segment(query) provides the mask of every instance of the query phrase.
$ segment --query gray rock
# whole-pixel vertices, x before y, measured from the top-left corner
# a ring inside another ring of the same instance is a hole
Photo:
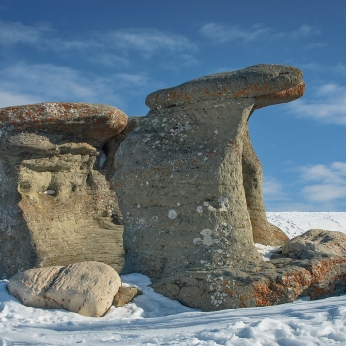
[[[107,170],[101,171],[100,162],[103,145],[107,139],[115,136],[124,129],[127,123],[127,116],[119,110],[111,106],[76,103],[45,103],[41,104],[0,109],[0,219],[0,278],[10,277],[18,271],[36,267],[62,265],[88,260],[104,261],[120,272],[124,262],[124,255],[122,243],[123,226],[116,195],[106,178]]]
[[[253,188],[244,189],[243,162],[244,141],[247,137],[247,122],[254,109],[270,104],[289,101],[301,96],[304,90],[301,72],[297,68],[275,65],[259,65],[242,70],[203,77],[173,88],[161,90],[148,96],[145,103],[152,109],[121,145],[116,155],[114,181],[124,219],[124,246],[127,253],[125,272],[142,272],[154,279],[188,269],[201,267],[210,270],[221,267],[241,267],[261,260],[253,244],[252,226],[247,204],[246,192],[251,195]],[[262,218],[266,221],[263,204],[260,210]],[[266,223],[264,231],[270,227]],[[247,176],[257,175],[250,172]]]
[[[191,307],[199,307],[206,311],[211,311],[231,308],[258,307],[267,306],[292,302],[300,296],[308,296],[312,300],[335,296],[346,293],[346,258],[316,253],[314,257],[307,260],[295,261],[289,258],[284,258],[266,262],[256,267],[248,268],[244,271],[233,268],[227,268],[210,271],[200,270],[179,272],[172,276],[168,276],[154,280],[153,287],[157,292]]]
[[[77,263],[64,267],[57,266],[44,268],[32,269],[17,274],[9,280],[8,287],[9,293],[18,299],[26,306],[37,308],[60,308],[86,316],[95,317],[103,316],[111,306],[115,295],[116,295],[121,284],[120,278],[114,269],[103,263],[90,261]]]
[[[346,257],[346,235],[340,232],[334,231],[330,231],[318,229],[313,229],[308,231],[303,234],[292,239],[282,248],[282,254],[283,254],[292,258],[303,259],[313,258],[317,254],[334,255],[344,257]]]
[[[292,301],[309,287],[311,275],[305,267],[288,267],[285,271],[287,278],[297,272],[297,277],[291,285],[288,278],[282,285],[280,264],[276,266],[263,265],[262,260],[254,246],[253,240],[280,246],[288,240],[282,231],[269,224],[266,219],[262,193],[262,168],[250,142],[247,123],[254,110],[269,105],[291,101],[302,96],[305,87],[300,70],[292,67],[276,65],[256,65],[242,70],[203,77],[173,88],[161,90],[149,95],[145,103],[152,109],[145,118],[140,119],[139,124],[120,146],[115,158],[115,173],[112,181],[119,197],[119,205],[124,217],[124,245],[126,256],[125,272],[140,272],[150,276],[155,290],[187,305],[212,310],[250,306],[260,306]]]

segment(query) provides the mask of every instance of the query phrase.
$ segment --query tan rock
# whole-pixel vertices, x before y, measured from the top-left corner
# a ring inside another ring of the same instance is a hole
[[[245,267],[262,261],[253,243],[252,222],[257,233],[271,233],[272,244],[276,233],[266,220],[261,187],[262,173],[260,167],[244,174],[245,163],[249,160],[249,166],[257,160],[250,143],[247,131],[247,122],[254,109],[277,103],[290,101],[301,96],[304,90],[301,71],[293,67],[277,65],[257,65],[242,70],[202,77],[172,88],[160,90],[149,95],[145,103],[152,109],[147,116],[140,119],[139,124],[120,146],[116,156],[113,183],[116,189],[124,219],[124,246],[127,252],[125,272],[141,272],[153,278],[159,278],[192,268],[204,268],[208,270],[223,267]],[[250,181],[258,177],[258,190],[249,184],[246,188],[244,181]]]
[[[110,186],[107,176],[107,169],[101,167],[102,147],[106,140],[114,137],[125,128],[128,116],[114,107],[80,103],[44,103],[38,104],[0,109],[0,196],[0,213],[2,221],[0,225],[0,278],[10,277],[18,271],[36,267],[62,265],[88,260],[103,261],[121,272],[124,262],[124,255],[122,235],[123,231],[122,220],[115,192]],[[109,167],[111,175],[114,168]]]
[[[57,266],[53,266],[55,267],[39,268],[33,269],[18,273],[9,279],[8,288],[10,294],[19,300],[20,300],[23,305],[38,308],[61,308],[61,305],[53,300],[47,298],[45,294],[50,285],[55,279],[59,275],[59,271],[65,267]]]
[[[135,297],[141,294],[141,292],[137,287],[133,287],[121,286],[118,292],[115,296],[113,301],[113,305],[116,307],[121,307],[127,304],[132,301]]]
[[[303,267],[289,266],[284,270],[285,278],[280,272],[282,265],[265,265],[254,246],[254,239],[265,244],[281,245],[288,240],[286,235],[267,222],[262,193],[262,171],[260,163],[252,147],[248,132],[248,121],[255,109],[296,99],[303,95],[305,86],[301,71],[293,67],[278,65],[257,65],[241,70],[202,77],[174,87],[157,91],[147,96],[146,103],[151,109],[146,117],[140,119],[138,125],[121,144],[115,158],[115,172],[112,182],[119,197],[119,205],[124,217],[124,246],[126,253],[125,273],[140,272],[149,276],[156,291],[190,306],[211,310],[276,304],[291,301],[308,288],[311,281],[311,274]]]
[[[27,306],[43,308],[60,308],[86,316],[95,317],[103,316],[111,306],[114,298],[121,284],[120,278],[114,269],[103,263],[90,261],[77,263],[64,267],[52,267],[28,270],[23,273],[18,273],[9,280],[8,288],[9,292]]]

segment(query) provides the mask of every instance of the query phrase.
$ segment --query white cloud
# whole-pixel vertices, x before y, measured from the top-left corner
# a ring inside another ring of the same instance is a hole
[[[316,202],[328,202],[336,199],[345,198],[346,196],[346,186],[335,185],[331,184],[318,184],[320,185],[316,185],[306,186],[302,191],[306,198],[311,201]]]
[[[265,176],[263,180],[263,195],[264,195],[266,199],[276,199],[274,200],[280,199],[284,199],[285,197],[285,193],[284,195],[282,184],[277,179],[273,177],[269,177]]]
[[[309,100],[300,99],[290,104],[291,109],[300,116],[314,119],[324,123],[330,123],[342,125],[346,125],[346,87],[331,83],[320,86],[314,90],[313,97]]]
[[[332,68],[333,72],[335,72],[337,74],[342,74],[346,75],[346,65],[341,63],[338,63],[337,65]]]
[[[198,48],[185,36],[150,28],[136,29],[123,29],[105,32],[93,32],[85,33],[83,38],[63,38],[58,37],[58,33],[52,30],[47,25],[38,25],[28,26],[18,22],[8,22],[0,21],[0,45],[10,46],[19,43],[24,43],[29,44],[40,50],[50,50],[59,53],[77,53],[82,57],[91,62],[114,67],[118,66],[125,67],[129,67],[130,63],[128,56],[130,51],[140,52],[142,57],[147,59],[160,52],[179,55],[179,59],[186,64],[195,63],[196,59],[189,54]]]
[[[305,167],[300,167],[301,177],[308,185],[311,182],[316,182],[318,183],[303,187],[302,192],[307,199],[314,202],[330,202],[336,199],[346,198],[346,163],[342,162],[333,162],[330,166],[322,165],[316,165]]]
[[[315,28],[310,26],[306,24],[304,24],[297,30],[295,30],[291,32],[283,33],[278,34],[280,35],[287,36],[291,38],[299,38],[303,36],[308,36],[315,35],[320,33],[320,31]]]
[[[223,43],[239,39],[246,41],[252,41],[257,39],[261,36],[268,34],[272,29],[268,28],[264,28],[258,25],[254,25],[251,29],[241,29],[238,25],[230,26],[217,23],[209,23],[200,28],[200,33],[207,38],[211,39],[219,43]]]
[[[129,29],[117,30],[103,34],[98,34],[101,41],[106,42],[112,46],[118,48],[125,50],[137,50],[144,54],[145,57],[150,57],[153,53],[164,50],[172,53],[188,51],[193,51],[198,48],[193,44],[184,36],[160,31],[156,29],[147,29]]]
[[[25,25],[20,22],[10,22],[0,21],[0,44],[7,45],[13,45],[19,43],[36,44],[41,41],[46,33],[50,31],[49,27],[44,25],[28,26]]]
[[[68,67],[55,66],[50,64],[43,64],[29,65],[24,63],[20,63],[11,66],[5,69],[0,70],[0,107],[4,107],[31,103],[52,101],[86,102],[111,104],[121,108],[125,106],[127,95],[130,93],[135,94],[147,88],[151,81],[146,75],[140,74],[135,74],[117,73],[111,74],[106,77],[101,77],[94,74],[81,72]]]
[[[316,29],[306,24],[302,25],[299,29],[289,32],[274,32],[272,28],[265,27],[261,24],[255,24],[248,28],[242,28],[238,25],[231,26],[218,23],[208,23],[201,28],[199,32],[205,37],[210,39],[218,43],[223,43],[236,40],[241,40],[245,42],[250,42],[261,39],[297,39],[317,34],[320,32]]]
[[[30,95],[30,93],[26,94],[5,91],[0,89],[0,108],[9,107],[15,105],[22,105],[43,102],[44,100],[38,96],[34,95]]]

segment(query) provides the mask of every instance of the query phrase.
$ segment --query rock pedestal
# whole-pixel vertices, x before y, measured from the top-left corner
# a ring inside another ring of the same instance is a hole
[[[247,122],[254,109],[281,102],[286,102],[302,96],[304,89],[301,72],[297,68],[275,65],[258,65],[242,70],[203,77],[173,88],[161,90],[148,96],[145,103],[152,109],[146,117],[141,119],[139,125],[121,145],[116,155],[114,183],[120,198],[120,207],[123,213],[125,226],[124,243],[126,254],[126,272],[141,272],[153,278],[159,278],[189,269],[213,270],[221,267],[236,268],[240,269],[258,265],[261,261],[253,243],[252,223],[257,233],[273,231],[266,219],[261,188],[262,178],[260,164],[252,148],[248,135]]]
[[[270,305],[294,301],[299,295],[307,295],[314,299],[342,292],[346,279],[346,258],[332,253],[316,253],[310,258],[293,258],[284,255],[265,263],[255,249],[253,241],[271,245],[284,245],[289,239],[266,219],[262,193],[262,172],[261,165],[251,145],[247,123],[254,110],[267,106],[294,100],[302,96],[305,88],[301,71],[293,67],[277,65],[257,65],[242,70],[203,77],[173,88],[161,90],[149,95],[145,103],[152,109],[120,146],[115,158],[115,174],[112,181],[118,193],[119,205],[124,217],[124,247],[126,255],[125,273],[140,272],[150,276],[156,291],[190,306],[211,310],[230,308]]]
[[[123,228],[115,194],[101,169],[102,147],[106,140],[116,135],[124,129],[127,123],[127,116],[119,110],[110,106],[79,103],[44,103],[40,104],[0,109],[0,278],[10,277],[18,271],[35,267],[65,265],[81,261],[90,260],[105,262],[120,272],[124,262],[122,240]]]

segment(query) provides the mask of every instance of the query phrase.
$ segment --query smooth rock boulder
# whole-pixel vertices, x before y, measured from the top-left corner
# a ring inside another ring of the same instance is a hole
[[[124,262],[122,219],[115,192],[110,186],[107,176],[107,169],[102,169],[105,154],[102,149],[106,141],[117,136],[127,126],[127,116],[121,111],[111,106],[80,103],[45,103],[39,104],[4,108],[0,110],[0,265],[0,278],[9,277],[21,270],[37,267],[64,265],[87,260],[93,260],[107,263],[118,271],[122,269]],[[110,167],[111,175],[114,168]]]
[[[10,294],[20,300],[23,305],[38,308],[60,308],[86,316],[95,317],[99,317],[104,315],[112,305],[113,300],[118,291],[121,284],[120,277],[114,269],[103,263],[90,261],[77,263],[62,267],[57,266],[44,268],[31,269],[17,274],[9,279],[8,288]]]
[[[317,254],[333,255],[342,257],[346,257],[346,235],[343,233],[335,231],[330,231],[319,229],[313,229],[308,231],[303,234],[292,239],[282,248],[282,254],[286,255],[292,258],[303,259],[313,258]]]

